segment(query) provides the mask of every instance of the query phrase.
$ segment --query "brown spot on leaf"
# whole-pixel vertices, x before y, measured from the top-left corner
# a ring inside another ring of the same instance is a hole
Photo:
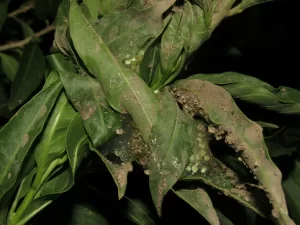
[[[86,120],[90,118],[94,114],[95,110],[92,106],[87,106],[85,107],[80,110],[80,114],[83,120]]]
[[[22,146],[25,146],[27,143],[29,139],[29,135],[28,134],[24,134],[22,138]]]
[[[47,113],[47,106],[43,105],[40,109],[39,112],[39,116],[42,117]]]
[[[132,172],[133,169],[132,164],[127,162],[128,163],[122,163],[118,170],[115,172],[115,176],[120,187],[121,188],[125,187],[127,183],[127,176],[128,172]]]

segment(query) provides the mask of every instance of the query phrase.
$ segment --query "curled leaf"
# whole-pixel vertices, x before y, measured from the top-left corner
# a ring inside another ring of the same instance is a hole
[[[198,115],[204,118],[211,126],[209,132],[214,134],[217,139],[224,138],[226,143],[234,149],[235,149],[247,167],[252,171],[267,194],[273,207],[272,214],[273,221],[279,224],[294,224],[292,220],[289,218],[284,195],[281,184],[281,172],[272,161],[268,154],[268,151],[264,143],[262,132],[262,128],[257,124],[247,118],[239,109],[234,102],[229,94],[222,88],[208,82],[194,79],[176,81],[173,89],[178,100],[182,104],[184,109],[193,115]]]

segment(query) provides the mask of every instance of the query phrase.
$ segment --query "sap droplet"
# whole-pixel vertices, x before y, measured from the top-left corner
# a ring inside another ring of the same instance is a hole
[[[239,159],[237,160],[242,161],[242,158],[240,157],[237,158]]]

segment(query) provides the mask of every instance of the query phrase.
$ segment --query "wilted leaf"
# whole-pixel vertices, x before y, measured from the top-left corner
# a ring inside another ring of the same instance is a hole
[[[174,89],[175,95],[180,103],[184,105],[183,108],[193,115],[197,115],[203,118],[211,125],[208,131],[214,134],[217,139],[225,138],[225,142],[235,150],[245,164],[251,170],[267,193],[273,208],[271,219],[278,223],[289,224],[293,224],[293,222],[288,216],[288,211],[286,206],[285,199],[281,185],[281,172],[272,161],[269,155],[263,139],[262,128],[257,124],[247,118],[236,105],[228,92],[222,88],[208,82],[195,79],[176,81]]]
[[[193,127],[193,121],[179,109],[172,96],[166,90],[163,94],[160,101],[158,114],[151,131],[150,141],[151,157],[149,165],[149,176],[150,190],[154,204],[159,214],[161,213],[161,208],[163,199],[166,194],[179,179],[185,168],[188,159],[189,153],[192,150],[194,137],[192,133],[190,132]]]
[[[188,79],[196,79],[205,80],[221,86],[230,93],[232,97],[243,101],[258,105],[269,110],[284,114],[293,115],[300,115],[300,91],[287,87],[283,87],[275,88],[268,84],[254,77],[249,76],[238,73],[232,72],[227,72],[220,74],[198,74],[191,77]]]
[[[61,79],[69,99],[80,114],[84,125],[87,132],[92,142],[95,147],[100,147],[104,143],[108,141],[117,136],[116,131],[122,127],[122,117],[112,110],[106,101],[105,97],[100,85],[96,79],[86,76],[81,76],[77,74],[70,73],[65,71],[66,72],[59,72]]]
[[[16,180],[22,163],[28,152],[33,142],[41,131],[52,107],[54,104],[61,88],[60,82],[55,82],[40,92],[18,111],[16,115],[0,130],[0,199],[12,186]]]
[[[43,54],[39,48],[36,43],[32,42],[31,44],[27,45],[22,56],[19,68],[15,78],[12,84],[11,93],[11,97],[9,103],[9,109],[12,110],[23,104],[36,90],[39,86],[43,80],[45,75],[46,70],[46,66]]]
[[[263,216],[267,216],[269,207],[267,198],[264,198],[264,191],[254,186],[253,187],[249,186],[242,182],[240,178],[244,174],[237,174],[216,158],[214,156],[211,152],[209,142],[211,138],[207,133],[210,128],[206,128],[203,124],[199,123],[196,130],[193,132],[196,134],[194,148],[189,155],[188,163],[180,179],[183,180],[199,180],[210,186],[219,190],[225,194],[225,195],[230,197],[259,214]]]
[[[13,57],[9,55],[2,53],[0,53],[0,57],[2,69],[4,73],[10,81],[14,81],[19,65],[18,61]]]
[[[219,225],[220,223],[218,217],[211,200],[209,196],[205,190],[203,189],[190,190],[188,189],[182,189],[180,190],[174,190],[175,193],[192,207],[199,213],[212,225]]]
[[[127,184],[127,178],[128,172],[132,172],[133,168],[131,162],[122,162],[116,163],[112,162],[105,157],[102,153],[91,145],[90,146],[91,150],[95,152],[96,154],[100,156],[101,160],[103,161],[113,178],[116,185],[117,185],[118,191],[118,196],[120,200],[124,195],[126,190]]]

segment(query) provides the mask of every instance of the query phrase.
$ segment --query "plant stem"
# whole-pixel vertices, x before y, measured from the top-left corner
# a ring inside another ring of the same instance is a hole
[[[8,15],[8,17],[15,17],[20,14],[24,13],[30,10],[31,9],[33,9],[35,5],[33,1],[32,1],[23,7],[19,8],[14,11],[10,12]]]
[[[53,25],[49,25],[36,33],[32,36],[26,38],[20,41],[10,43],[3,45],[0,46],[0,51],[4,51],[15,48],[21,48],[23,47],[30,42],[33,38],[37,38],[42,36],[55,30],[56,27]]]
[[[52,172],[56,167],[61,165],[65,162],[66,162],[68,158],[66,154],[61,158],[55,159],[48,167],[46,171],[42,173],[38,171],[35,178],[31,188],[30,189],[26,195],[24,199],[17,210],[15,214],[12,214],[11,219],[10,217],[9,225],[16,225],[24,213],[28,206],[32,201],[39,190],[40,188],[47,179]]]

